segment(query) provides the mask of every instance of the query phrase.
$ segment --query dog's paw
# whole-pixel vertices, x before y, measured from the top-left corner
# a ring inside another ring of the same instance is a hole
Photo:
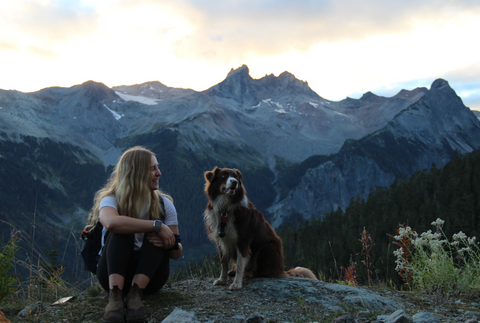
[[[215,280],[213,284],[214,286],[219,285],[226,285],[226,280],[224,279],[219,279]]]
[[[240,284],[235,282],[233,283],[229,286],[229,290],[234,291],[234,290],[238,290],[242,288],[242,284],[240,282]]]

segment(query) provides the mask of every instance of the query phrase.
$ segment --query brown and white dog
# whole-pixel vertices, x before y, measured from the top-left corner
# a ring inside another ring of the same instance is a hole
[[[205,176],[206,181],[205,192],[208,198],[208,204],[204,213],[208,235],[216,243],[220,257],[222,267],[220,278],[214,282],[214,285],[227,285],[227,274],[236,275],[229,289],[236,290],[242,288],[242,281],[244,276],[251,278],[255,277],[288,278],[292,276],[317,279],[309,269],[298,267],[285,273],[282,242],[273,229],[263,216],[248,199],[243,185],[241,172],[237,169],[221,168],[216,167],[211,171],[206,171]],[[230,261],[237,266],[235,271],[228,272]]]

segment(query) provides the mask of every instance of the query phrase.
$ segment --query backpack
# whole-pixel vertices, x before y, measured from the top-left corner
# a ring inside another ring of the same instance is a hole
[[[83,245],[81,253],[84,263],[84,269],[93,273],[96,274],[97,266],[100,256],[99,254],[102,247],[102,234],[103,226],[99,220],[95,227],[89,231],[83,230],[81,233],[81,238],[83,241]]]
[[[90,231],[84,230],[81,233],[81,239],[83,243],[81,254],[84,262],[84,269],[93,273],[96,274],[97,266],[100,259],[100,251],[102,248],[102,236],[103,226],[100,221],[98,221],[94,228],[89,230]],[[165,208],[163,199],[161,196],[159,199],[162,208],[165,213]],[[109,232],[107,231],[105,237],[105,241]]]

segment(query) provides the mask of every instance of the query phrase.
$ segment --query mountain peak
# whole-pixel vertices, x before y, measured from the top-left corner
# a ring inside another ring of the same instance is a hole
[[[249,104],[254,105],[258,104],[259,100],[270,98],[273,96],[281,96],[289,93],[293,93],[305,95],[315,98],[319,98],[318,94],[311,90],[307,82],[299,80],[291,73],[284,71],[277,77],[272,74],[266,75],[259,79],[253,79],[249,74],[249,68],[245,64],[236,69],[231,69],[226,78],[222,82],[207,90],[206,94],[232,99],[242,104]]]
[[[255,102],[254,95],[255,90],[252,85],[253,80],[249,74],[249,70],[246,65],[242,65],[242,66],[236,69],[231,69],[226,78],[222,82],[207,90],[206,93],[212,95],[233,99],[239,102],[244,103],[248,102],[253,104]]]
[[[73,92],[85,97],[89,97],[90,99],[97,100],[112,100],[118,98],[114,91],[102,83],[90,80],[78,85],[70,88]]]
[[[380,97],[370,91],[369,91],[365,93],[364,93],[360,99],[360,101],[367,101],[374,100]]]
[[[446,86],[449,87],[449,83],[445,80],[440,78],[438,79],[437,79],[432,83],[431,87],[432,91],[434,89],[438,89],[442,88]]]
[[[237,75],[239,74],[243,76],[249,76],[249,69],[247,65],[243,64],[242,66],[236,69],[231,68],[230,72],[227,75],[227,79],[235,75]]]

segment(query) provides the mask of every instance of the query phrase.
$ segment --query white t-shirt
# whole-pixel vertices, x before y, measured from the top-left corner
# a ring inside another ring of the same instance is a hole
[[[168,226],[171,225],[178,225],[177,213],[175,208],[172,202],[168,198],[161,196],[163,198],[165,209],[165,219],[164,224]],[[105,196],[100,202],[99,211],[104,207],[111,207],[118,210],[117,202],[114,196]],[[138,250],[142,247],[143,241],[144,233],[135,233],[135,243],[134,250]],[[147,220],[150,219],[148,212],[146,214],[142,214],[139,218]],[[102,250],[104,243],[104,237],[107,230],[103,227],[102,236]],[[153,233],[153,226],[152,231]]]

